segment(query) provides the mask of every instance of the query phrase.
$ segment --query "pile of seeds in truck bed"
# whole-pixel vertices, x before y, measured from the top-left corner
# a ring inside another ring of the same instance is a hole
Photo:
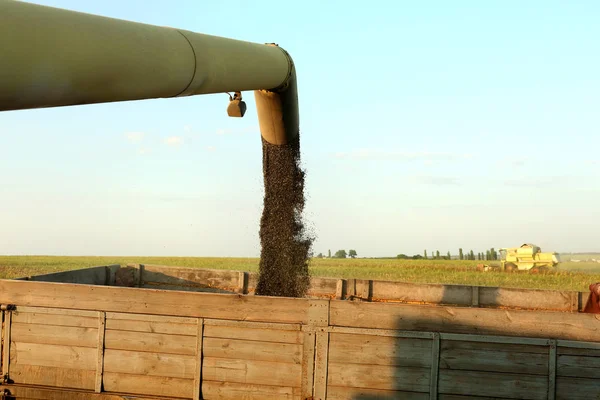
[[[307,235],[302,216],[305,201],[304,192],[304,183],[305,173],[300,166],[300,139],[298,135],[295,141],[286,145],[272,145],[262,139],[264,184],[265,188],[263,213],[260,226],[261,256],[259,268],[259,279],[255,294],[270,296],[301,297],[305,295],[310,281],[308,267],[309,256],[313,239]]]

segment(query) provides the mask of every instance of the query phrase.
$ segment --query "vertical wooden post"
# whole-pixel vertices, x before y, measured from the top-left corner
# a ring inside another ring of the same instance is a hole
[[[301,399],[307,399],[313,396],[314,378],[315,352],[315,339],[316,337],[315,332],[304,332],[303,337],[302,369],[301,392]]]
[[[549,347],[549,354],[548,377],[548,400],[555,400],[556,390],[556,386],[557,352],[557,340],[551,340]]]
[[[329,338],[329,333],[322,329],[329,326],[329,322],[330,300],[309,300],[308,319],[308,325],[309,331],[313,331],[314,337],[314,368],[312,394],[315,400],[326,400],[328,360]],[[306,357],[310,357],[309,353]]]
[[[472,299],[471,303],[473,307],[479,307],[479,287],[477,286],[472,286]]]
[[[105,312],[98,312],[98,331],[97,354],[97,361],[95,383],[95,393],[101,393],[102,391],[103,375],[104,357],[105,329],[106,323],[106,316]]]
[[[440,334],[436,332],[433,334],[432,353],[431,371],[430,378],[430,393],[429,400],[437,400],[438,396],[438,385],[439,367],[440,345]]]
[[[336,292],[335,297],[337,300],[341,300],[344,299],[345,295],[345,280],[343,279],[338,279],[336,283]]]
[[[138,272],[138,287],[143,287],[144,281],[144,273],[145,267],[143,264],[139,264],[138,266],[137,264]]]
[[[11,331],[12,311],[7,310],[3,312],[4,314],[4,337],[3,358],[2,362],[3,366],[2,371],[2,376],[9,376],[10,357],[11,339]]]
[[[315,400],[326,400],[327,390],[328,357],[329,339],[329,332],[317,332],[316,335],[315,358],[314,397]]]
[[[249,278],[248,274],[249,273],[240,271],[238,274],[238,285],[237,292],[240,294],[248,294]]]
[[[203,318],[198,318],[197,324],[198,324],[197,334],[196,353],[196,370],[195,374],[194,385],[193,400],[200,400],[202,395],[202,376],[203,336],[204,322]]]

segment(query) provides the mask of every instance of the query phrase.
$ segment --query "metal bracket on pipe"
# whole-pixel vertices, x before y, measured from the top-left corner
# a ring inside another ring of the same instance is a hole
[[[236,91],[232,97],[228,92],[230,101],[227,110],[228,116],[233,117],[243,117],[247,109],[246,104],[242,99],[241,91]]]

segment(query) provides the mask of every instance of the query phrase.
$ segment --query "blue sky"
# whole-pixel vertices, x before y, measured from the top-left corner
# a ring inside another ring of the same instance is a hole
[[[307,171],[307,221],[317,237],[314,252],[355,248],[360,256],[381,256],[464,249],[482,250],[533,242],[550,251],[600,251],[600,112],[600,54],[597,50],[599,1],[369,1],[304,1],[298,2],[262,1],[38,0],[30,2],[261,43],[276,42],[291,53],[298,71],[303,163]],[[263,194],[260,138],[252,93],[245,93],[249,111],[242,120],[226,117],[227,95],[213,95],[0,113],[0,186],[0,254],[228,256],[259,256],[258,233]]]

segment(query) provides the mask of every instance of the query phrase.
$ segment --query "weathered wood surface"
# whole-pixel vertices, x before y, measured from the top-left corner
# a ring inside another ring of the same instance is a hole
[[[399,304],[355,302],[332,300],[330,304],[330,325],[341,326],[419,331],[516,336],[591,341],[600,341],[600,319],[594,314],[578,314],[542,311],[508,310]]]
[[[585,292],[469,286],[465,285],[417,284],[393,281],[348,279],[312,277],[307,296],[313,298],[338,299],[359,299],[367,301],[394,301],[394,302],[501,308],[576,312],[581,310],[585,304],[589,293]],[[168,290],[195,291],[225,293],[253,294],[258,282],[258,274],[234,270],[205,269],[151,265],[141,265],[131,264],[126,267],[132,269],[132,281],[140,283],[141,287]]]
[[[291,323],[307,323],[309,302],[305,299],[283,298],[272,299],[268,297],[197,293],[159,290],[70,284],[8,280],[0,280],[0,303],[27,306],[45,305],[49,307],[114,312],[121,312],[223,319]],[[135,301],[131,300],[135,295]]]
[[[120,395],[101,393],[92,393],[84,391],[58,389],[37,387],[15,386],[11,386],[9,390],[11,394],[15,399],[22,400],[126,400],[156,400],[162,398],[156,397],[135,396],[129,395],[126,397]],[[11,400],[9,396],[7,400]],[[164,396],[162,399],[167,399]]]
[[[582,393],[599,393],[600,319],[589,314],[420,305],[332,300],[286,299],[99,286],[19,281],[0,281],[0,302],[10,298],[18,309],[9,313],[12,317],[11,379],[20,384],[64,387],[87,391],[93,400],[94,389],[150,398],[220,399],[245,398],[303,399],[307,398],[369,400],[376,398],[438,399],[527,399],[576,398]],[[363,294],[372,295],[373,288],[362,285]],[[556,371],[556,379],[552,382],[551,371]],[[551,358],[557,360],[553,370]]]

